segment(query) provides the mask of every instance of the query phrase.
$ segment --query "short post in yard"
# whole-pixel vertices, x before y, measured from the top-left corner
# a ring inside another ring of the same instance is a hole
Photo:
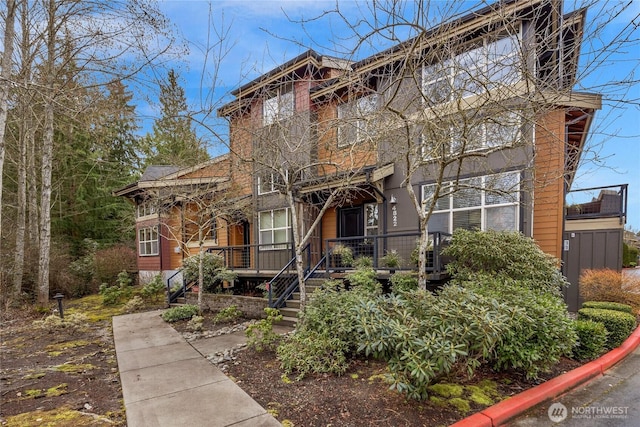
[[[64,319],[63,307],[62,300],[64,297],[64,295],[62,293],[58,292],[52,297],[56,300],[57,300],[58,305],[58,309],[60,318]]]

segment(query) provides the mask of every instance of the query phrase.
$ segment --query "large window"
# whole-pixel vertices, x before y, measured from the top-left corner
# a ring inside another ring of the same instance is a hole
[[[287,88],[282,88],[270,97],[263,101],[263,125],[266,126],[292,116],[295,110],[294,94],[292,86]]]
[[[478,41],[466,51],[433,64],[425,65],[422,70],[423,93],[430,104],[437,104],[458,98],[462,98],[483,92],[504,84],[512,84],[522,79],[520,68],[520,44],[517,35],[495,34]]]
[[[159,237],[157,227],[146,227],[138,230],[139,256],[153,256],[158,255],[159,251]]]
[[[374,136],[374,121],[372,115],[377,110],[378,94],[372,94],[338,106],[338,146],[343,147],[369,139]]]
[[[280,249],[287,249],[286,243],[290,241],[290,217],[288,209],[278,209],[276,210],[263,211],[259,213],[259,231],[261,250]]]
[[[521,119],[519,114],[516,110],[497,113],[490,117],[472,117],[468,115],[461,115],[456,126],[428,129],[422,136],[422,155],[425,160],[439,157],[443,155],[450,155],[454,156],[482,149],[513,146],[517,144],[521,136]]]
[[[472,178],[459,181],[457,185],[453,183],[444,183],[439,193],[440,197],[436,200],[433,212],[428,225],[430,231],[437,231],[450,233],[457,228],[489,230],[517,230],[520,198],[520,172],[505,173]],[[436,189],[435,185],[423,185],[422,190],[422,197],[425,204],[425,208],[429,208]]]

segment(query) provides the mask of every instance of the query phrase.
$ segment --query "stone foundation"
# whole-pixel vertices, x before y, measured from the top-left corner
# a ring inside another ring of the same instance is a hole
[[[216,312],[228,307],[234,305],[248,318],[259,319],[265,316],[264,310],[268,305],[268,301],[263,298],[250,297],[235,295],[215,294],[203,293],[203,304],[205,309]],[[197,305],[198,294],[189,292],[186,299],[186,303]]]

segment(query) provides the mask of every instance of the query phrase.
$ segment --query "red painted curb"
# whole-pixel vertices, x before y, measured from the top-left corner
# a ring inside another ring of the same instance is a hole
[[[589,380],[601,375],[608,369],[619,362],[635,350],[640,344],[640,325],[622,345],[597,359],[573,370],[496,404],[451,425],[450,427],[488,426],[497,427],[518,416],[527,410],[541,403],[552,399],[573,389]],[[491,424],[484,424],[487,418],[491,419]],[[485,417],[475,417],[480,414]]]

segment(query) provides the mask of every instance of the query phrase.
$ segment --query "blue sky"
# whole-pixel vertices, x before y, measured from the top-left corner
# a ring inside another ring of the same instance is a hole
[[[312,1],[296,0],[265,1],[231,0],[210,2],[197,0],[165,0],[160,2],[160,7],[184,39],[188,42],[189,54],[169,59],[169,64],[179,72],[191,107],[196,109],[213,103],[218,106],[228,98],[228,92],[310,48],[322,54],[337,55],[352,48],[355,42],[345,24],[334,15],[326,15],[321,19],[303,25],[291,21],[320,16],[324,12],[335,8],[335,1],[319,0]],[[640,83],[635,83],[624,92],[608,82],[626,79],[636,81],[640,78],[640,28],[627,38],[637,42],[626,45],[624,50],[620,50],[597,57],[598,67],[589,67],[593,71],[583,78],[576,89],[603,93],[603,109],[596,114],[589,145],[592,149],[583,156],[584,160],[577,173],[574,188],[582,188],[629,183],[627,228],[640,229]],[[590,52],[598,52],[602,55],[602,46],[607,43],[607,38],[622,31],[631,24],[640,25],[640,1],[635,1],[622,13],[611,20],[601,37],[587,37],[583,43],[583,65],[590,62]],[[354,21],[360,16],[369,16],[369,5],[363,2],[341,1],[340,7],[345,16]],[[598,1],[587,13],[588,26],[601,19],[612,4]],[[148,118],[156,116],[157,112],[151,104],[139,102],[138,113]],[[215,32],[225,32],[223,48],[218,45],[207,53],[204,47],[219,39]],[[382,42],[376,46],[363,46],[362,56],[387,47]],[[466,8],[485,4],[481,2],[457,2],[455,7]],[[207,75],[217,68],[215,91],[211,92],[213,76]],[[565,13],[575,9],[571,1],[566,1],[564,8]],[[450,3],[435,1],[436,8],[448,8]],[[219,61],[216,54],[221,52],[226,53]],[[208,133],[200,128],[199,133],[205,137]],[[150,119],[146,119],[145,129],[149,128]],[[223,149],[213,147],[213,153]],[[207,122],[215,124],[210,117]]]

